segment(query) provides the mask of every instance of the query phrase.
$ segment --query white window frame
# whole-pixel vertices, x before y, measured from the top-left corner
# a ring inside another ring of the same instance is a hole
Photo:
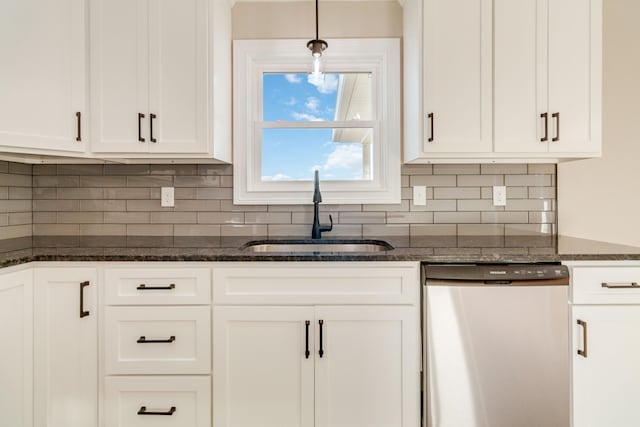
[[[310,122],[287,122],[287,128],[345,128],[362,127],[373,128],[374,135],[372,168],[374,179],[358,181],[323,181],[320,173],[323,202],[335,204],[401,203],[400,152],[401,125],[400,80],[400,43],[398,38],[379,39],[330,39],[328,48],[323,55],[323,73],[367,72],[372,74],[372,121]],[[262,89],[263,74],[267,72],[286,73],[308,73],[311,68],[312,58],[306,46],[306,40],[234,40],[234,204],[308,204],[312,202],[313,190],[312,171],[308,181],[261,181],[262,128],[283,127],[267,122],[262,122]]]

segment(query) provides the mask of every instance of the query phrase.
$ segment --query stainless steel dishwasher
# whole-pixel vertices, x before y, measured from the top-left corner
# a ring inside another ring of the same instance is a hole
[[[423,306],[424,404],[424,425],[431,427],[569,427],[569,417],[568,268],[558,264],[444,264],[424,266]]]

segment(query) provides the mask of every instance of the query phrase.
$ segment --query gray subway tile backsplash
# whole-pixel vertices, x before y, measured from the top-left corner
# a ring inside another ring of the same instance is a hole
[[[306,205],[233,205],[233,168],[228,165],[119,165],[27,165],[0,161],[0,241],[14,238],[13,250],[24,251],[24,241],[33,235],[40,244],[47,243],[46,236],[63,236],[77,244],[80,238],[93,235],[112,240],[105,247],[151,243],[145,236],[159,236],[174,245],[187,247],[197,241],[206,246],[219,246],[224,239],[255,237],[301,237],[309,235],[313,214],[311,201]],[[556,231],[556,167],[552,164],[444,164],[440,165],[402,165],[402,199],[400,204],[322,205],[320,220],[327,224],[329,213],[334,218],[334,231],[323,235],[327,237],[390,237],[403,244],[435,236],[472,236],[482,234],[496,236],[496,242],[522,234],[553,235]],[[507,207],[493,207],[492,202],[492,185],[507,185]],[[175,208],[162,208],[159,200],[161,186],[175,186]],[[413,185],[427,185],[427,206],[413,205]]]

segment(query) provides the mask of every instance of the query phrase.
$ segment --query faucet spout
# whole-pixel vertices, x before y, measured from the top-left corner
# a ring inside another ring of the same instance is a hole
[[[314,194],[313,198],[314,210],[314,216],[311,235],[312,239],[320,239],[322,236],[322,232],[327,232],[332,230],[333,224],[331,215],[329,215],[330,225],[321,225],[319,221],[319,205],[322,201],[322,198],[319,186],[319,173],[316,169],[314,176]]]
[[[319,186],[319,171],[315,169],[314,174],[314,189],[313,202],[314,204],[322,202],[322,198]]]

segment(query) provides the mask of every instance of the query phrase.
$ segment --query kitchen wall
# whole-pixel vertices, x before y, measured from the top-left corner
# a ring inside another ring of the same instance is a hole
[[[558,165],[558,179],[559,233],[566,235],[630,245],[640,245],[640,177],[638,170],[640,155],[640,50],[637,45],[640,38],[640,3],[636,0],[605,0],[604,4],[603,55],[603,156],[599,159],[571,162]]]
[[[249,39],[294,38],[311,39],[315,38],[315,1],[303,2],[237,2],[232,9],[232,39]],[[319,38],[328,40],[332,38],[370,37],[402,37],[403,8],[395,1],[321,1],[319,5]]]
[[[0,257],[19,257],[31,254],[32,218],[32,165],[0,161]]]
[[[198,246],[219,247],[233,240],[246,240],[250,237],[309,237],[313,215],[311,200],[312,183],[309,182],[309,205],[269,205],[237,206],[232,203],[232,167],[217,165],[34,165],[33,170],[33,233],[36,246],[77,246],[81,241],[90,246],[123,247],[157,245],[192,247]],[[533,165],[521,164],[487,165],[470,164],[466,165],[408,165],[402,167],[402,203],[395,205],[321,205],[322,223],[329,223],[329,213],[333,216],[334,230],[325,237],[382,237],[401,247],[409,246],[424,236],[459,235],[503,236],[541,234],[551,235],[555,232],[556,210],[556,178],[555,165]],[[507,208],[492,206],[492,185],[507,185]],[[175,208],[161,208],[160,201],[160,186],[175,186]],[[415,206],[412,201],[412,185],[427,185],[427,206]]]

